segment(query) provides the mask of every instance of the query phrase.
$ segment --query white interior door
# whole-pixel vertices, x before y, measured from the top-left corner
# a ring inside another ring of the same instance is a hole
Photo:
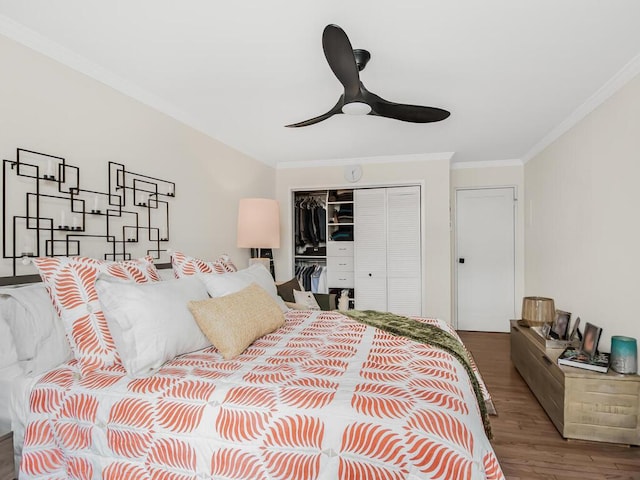
[[[507,332],[509,328],[508,320],[515,317],[515,191],[513,187],[464,190],[457,190],[456,195],[456,300],[457,328],[463,330]]]

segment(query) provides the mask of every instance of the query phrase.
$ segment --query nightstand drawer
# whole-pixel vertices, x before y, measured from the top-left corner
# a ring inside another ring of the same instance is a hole
[[[513,363],[556,427],[562,433],[564,425],[564,390],[562,373],[552,360],[545,355],[545,351],[539,348],[517,329],[511,329],[511,355]]]
[[[0,480],[11,480],[16,478],[14,464],[13,437],[12,431],[11,432],[0,435]]]

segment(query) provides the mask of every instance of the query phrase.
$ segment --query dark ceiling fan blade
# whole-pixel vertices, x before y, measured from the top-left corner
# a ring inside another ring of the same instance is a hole
[[[388,101],[368,91],[362,86],[362,93],[365,100],[372,108],[370,115],[376,115],[408,122],[419,123],[426,123],[442,121],[450,116],[450,112],[446,110],[435,107],[430,107],[396,103]]]
[[[344,95],[341,95],[336,105],[332,109],[325,113],[319,116],[300,122],[293,124],[286,125],[285,127],[302,127],[312,125],[320,122],[327,119],[336,114],[342,114],[342,107],[344,104]]]
[[[420,123],[425,123],[438,122],[444,120],[450,116],[450,112],[436,107],[429,107],[395,103],[389,102],[382,104],[376,104],[371,108],[377,115],[407,122]]]
[[[360,82],[358,69],[351,44],[345,32],[337,25],[330,24],[325,27],[322,40],[324,53],[328,63],[337,78],[344,87],[346,97],[350,98],[358,95]]]

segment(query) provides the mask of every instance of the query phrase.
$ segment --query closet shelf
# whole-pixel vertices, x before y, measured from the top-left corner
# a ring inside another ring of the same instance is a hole
[[[353,226],[354,224],[355,223],[349,222],[350,223],[345,222],[343,223],[337,222],[339,223],[328,223],[328,226]]]
[[[295,255],[295,258],[298,259],[324,259],[327,257],[325,256],[317,256],[307,255]]]

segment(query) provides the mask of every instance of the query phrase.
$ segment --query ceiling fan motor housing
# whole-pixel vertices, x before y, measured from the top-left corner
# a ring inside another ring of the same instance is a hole
[[[362,49],[354,49],[353,51],[358,71],[362,71],[365,68],[371,57],[370,52],[366,50]]]

